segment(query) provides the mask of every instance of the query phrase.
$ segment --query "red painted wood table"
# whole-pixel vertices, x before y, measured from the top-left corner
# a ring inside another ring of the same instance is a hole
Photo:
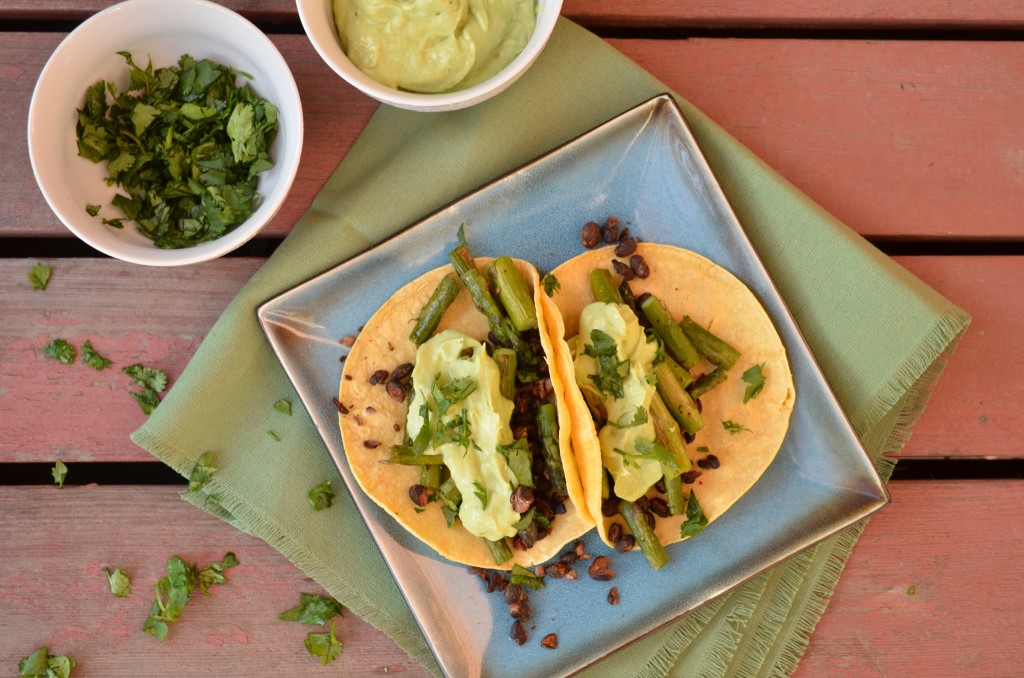
[[[567,0],[562,13],[597,33],[699,107],[816,201],[974,316],[974,322],[904,450],[891,487],[894,504],[869,522],[797,671],[801,676],[850,675],[1021,675],[1024,595],[1018,569],[1024,557],[1024,415],[1024,123],[1024,1],[892,0],[695,0],[691,2]],[[0,12],[0,390],[0,672],[13,676],[18,661],[43,643],[79,659],[85,676],[290,675],[315,670],[302,644],[306,629],[281,627],[274,617],[312,584],[274,549],[179,501],[177,487],[158,483],[157,462],[127,439],[144,418],[139,409],[100,373],[46,371],[41,347],[55,335],[94,339],[117,363],[150,362],[178,375],[222,310],[307,207],[377,106],[331,74],[302,33],[293,4],[284,0],[226,1],[265,29],[290,63],[303,97],[308,139],[331,137],[336,143],[304,154],[298,178],[283,210],[248,253],[182,269],[146,270],[142,288],[139,268],[100,256],[75,240],[46,207],[30,172],[24,131],[31,90],[49,54],[76,23],[109,4],[106,0],[5,0]],[[138,630],[143,610],[113,605],[98,567],[131,561],[137,587],[160,577],[166,557],[184,545],[199,559],[234,550],[248,571],[213,599],[196,602],[171,643],[158,644]],[[330,670],[341,675],[426,674],[385,636],[351,614],[338,627],[347,648]],[[57,502],[48,470],[57,456],[101,481],[65,487]],[[35,295],[25,278],[31,265],[42,262],[60,272],[60,288]]]

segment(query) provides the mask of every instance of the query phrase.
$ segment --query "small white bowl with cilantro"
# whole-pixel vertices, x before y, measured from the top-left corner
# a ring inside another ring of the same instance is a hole
[[[92,16],[66,37],[51,56],[37,81],[29,111],[28,142],[32,168],[44,197],[59,219],[77,236],[104,254],[137,264],[173,267],[210,260],[236,249],[257,234],[279,210],[289,192],[298,168],[303,139],[303,116],[297,87],[285,60],[264,33],[237,13],[207,0],[126,0]]]

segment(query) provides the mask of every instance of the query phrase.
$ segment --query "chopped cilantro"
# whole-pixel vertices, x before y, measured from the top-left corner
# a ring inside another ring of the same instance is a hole
[[[78,110],[76,131],[79,155],[95,163],[105,163],[107,183],[120,189],[110,204],[160,248],[189,247],[221,237],[250,216],[256,206],[258,175],[273,166],[268,152],[278,130],[278,112],[274,105],[256,96],[247,83],[235,86],[239,76],[250,76],[207,59],[197,60],[186,54],[175,65],[154,70],[151,60],[144,68],[135,65],[130,52],[122,52],[130,74],[130,84],[122,93],[113,82],[100,81],[86,89],[84,106]],[[104,224],[121,229],[122,219],[101,218]],[[99,217],[100,206],[88,204],[85,211]]]
[[[487,489],[478,482],[474,482],[474,494],[479,500],[483,509],[486,510],[489,502],[489,493]]]
[[[142,627],[143,631],[162,642],[166,640],[170,623],[177,623],[196,586],[200,586],[202,593],[207,594],[209,586],[215,583],[222,584],[226,582],[222,571],[239,563],[233,554],[228,552],[221,563],[215,563],[198,572],[196,567],[186,562],[177,555],[172,556],[167,563],[167,575],[156,581],[156,597],[149,614]]]
[[[274,403],[274,409],[289,416],[293,415],[292,414],[292,406],[290,401],[285,399],[281,399]]]
[[[34,291],[41,291],[45,290],[52,273],[52,267],[41,264],[36,264],[30,268],[28,275],[28,279]]]
[[[84,342],[82,349],[82,361],[90,367],[98,371],[108,368],[112,365],[112,361],[100,355],[93,347],[88,340]]]
[[[543,288],[548,297],[553,297],[561,288],[560,283],[556,277],[550,273],[545,275],[542,281]]]
[[[916,593],[916,587],[912,585],[912,586],[909,587],[907,591],[907,595],[915,595]]]
[[[203,489],[210,479],[216,473],[217,469],[213,464],[214,456],[214,451],[205,451],[199,458],[193,467],[189,477],[188,492],[198,492]]]
[[[281,437],[275,432],[272,430],[267,430],[267,434],[274,440],[277,442],[281,442]]]
[[[108,568],[104,568],[107,578],[110,591],[115,597],[128,597],[131,593],[131,582],[129,577],[123,569],[117,568],[112,571]]]
[[[70,364],[74,362],[77,356],[77,352],[73,345],[69,343],[64,339],[57,338],[52,341],[44,347],[45,354],[60,361],[61,363]]]
[[[143,390],[129,393],[139,404],[144,413],[148,415],[159,405],[160,401],[159,393],[166,389],[167,383],[167,375],[163,371],[152,369],[138,363],[122,368],[122,371],[133,379],[135,385],[141,386]]]
[[[751,367],[744,372],[741,377],[742,381],[748,384],[743,397],[744,404],[755,397],[762,391],[765,382],[765,378],[762,371],[765,363],[761,363]]]
[[[709,452],[709,448],[706,446],[700,446],[696,448],[698,452],[702,452],[706,453]]]
[[[646,409],[639,405],[638,405],[634,412],[631,420],[627,422],[618,422],[608,421],[607,424],[616,428],[630,428],[643,425],[648,422],[648,414]]]
[[[278,619],[285,621],[291,621],[303,624],[318,625],[323,625],[335,617],[344,615],[342,605],[332,598],[327,596],[307,593],[299,593],[300,604],[278,615]]]
[[[730,420],[723,420],[722,422],[723,428],[731,434],[735,434],[744,431],[749,431],[751,430],[737,423]]]
[[[308,494],[309,500],[314,510],[318,512],[331,507],[336,494],[332,491],[332,483],[328,481],[311,489]]]
[[[685,510],[686,520],[680,525],[680,537],[683,538],[695,536],[704,530],[708,523],[708,520],[700,506],[695,492],[691,491]]]
[[[614,339],[599,329],[592,329],[590,335],[591,343],[584,346],[584,353],[598,361],[598,374],[588,375],[600,392],[618,399],[624,396],[622,379],[628,374],[628,361],[618,359],[618,348]]]
[[[675,455],[668,449],[654,442],[643,439],[637,439],[634,443],[635,452],[631,453],[615,448],[616,452],[623,456],[623,460],[626,465],[638,467],[637,459],[650,459],[658,462],[662,467],[664,475],[671,477],[679,475],[680,470]]]
[[[55,484],[57,484],[59,488],[62,488],[66,478],[68,470],[67,466],[62,461],[57,459],[54,466],[52,467],[51,471]]]
[[[68,678],[76,662],[63,655],[49,656],[48,646],[42,646],[30,655],[19,662],[19,676],[31,678]]]
[[[497,446],[497,451],[505,457],[510,469],[516,477],[518,485],[534,488],[532,468],[533,458],[526,438],[521,438],[514,441],[511,445],[503,446]]]
[[[514,564],[510,572],[510,579],[509,584],[513,586],[526,586],[534,590],[538,590],[546,586],[543,577],[538,576],[532,571],[518,564]]]
[[[431,390],[431,396],[437,405],[439,419],[443,417],[451,406],[459,402],[476,390],[476,383],[471,377],[457,378],[444,385],[439,384],[440,375],[436,375]]]
[[[319,659],[322,665],[326,666],[337,658],[343,652],[343,644],[337,638],[335,634],[335,622],[332,620],[329,634],[323,633],[312,632],[308,634],[304,642],[306,648],[310,655]]]

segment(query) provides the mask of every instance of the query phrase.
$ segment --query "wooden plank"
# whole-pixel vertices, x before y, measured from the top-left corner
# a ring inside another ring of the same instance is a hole
[[[10,676],[18,661],[46,643],[53,653],[68,655],[78,663],[75,676],[268,676],[311,675],[322,668],[303,648],[306,634],[319,628],[276,620],[277,614],[298,604],[299,592],[322,593],[322,589],[266,543],[245,534],[181,501],[172,487],[68,487],[62,488],[0,487],[0,664]],[[140,630],[154,598],[153,584],[166,573],[166,560],[174,554],[201,566],[221,559],[229,551],[234,552],[241,564],[227,572],[228,584],[214,588],[209,597],[196,594],[163,645]],[[336,621],[336,633],[346,647],[340,659],[323,671],[338,675],[363,676],[397,673],[412,678],[430,675],[386,637],[349,612]],[[109,593],[104,567],[126,569],[133,582],[132,596],[117,599]]]
[[[80,364],[66,366],[44,355],[43,346],[54,338],[63,337],[79,346],[87,339],[119,368],[137,361],[166,371],[174,382],[216,319],[263,259],[227,258],[196,266],[169,269],[143,268],[108,259],[48,260],[55,270],[48,290],[34,293],[27,284],[27,270],[35,261],[0,259],[0,297],[5,300],[5,321],[0,326],[0,420],[24,423],[9,427],[0,438],[0,462],[47,462],[58,456],[66,461],[149,461],[152,457],[129,442],[128,436],[145,418],[128,393],[130,380],[117,369],[97,373]],[[1024,401],[1024,300],[1015,294],[994,294],[993,289],[1024,289],[1024,260],[1020,257],[900,257],[901,264],[974,315],[974,323],[939,384],[902,457],[1023,457],[1019,434],[1024,422],[1018,403]]]
[[[792,182],[859,233],[877,238],[1021,238],[1017,215],[1024,212],[1024,127],[1015,123],[1024,103],[1024,42],[968,42],[691,39],[686,41],[614,40],[613,45],[698,106]],[[299,175],[285,206],[263,235],[282,236],[305,210],[371,115],[376,103],[341,82],[322,62],[303,35],[274,36],[295,74],[304,102],[307,136]],[[0,119],[0,203],[11,206],[0,227],[0,236],[69,236],[41,199],[30,174],[23,128],[33,85],[60,34],[0,34],[0,104],[9,114]]]
[[[922,482],[891,483],[893,505],[873,518],[858,542],[826,612],[813,635],[795,677],[830,676],[1020,676],[1024,649],[1016,640],[1024,631],[1018,565],[1024,555],[1024,480],[1004,481]]]
[[[27,271],[37,260],[0,259],[4,321],[0,326],[0,417],[5,423],[0,441],[0,461],[47,461],[58,457],[68,461],[151,461],[153,457],[130,442],[128,435],[145,421],[145,416],[129,395],[131,380],[120,368],[138,362],[167,372],[172,386],[219,315],[264,259],[226,258],[194,266],[166,268],[136,266],[109,259],[42,260],[54,270],[47,290],[35,293],[28,284]],[[44,345],[59,336],[79,347],[88,339],[100,354],[115,362],[112,368],[98,372],[78,362],[68,366],[44,355]]]
[[[1024,448],[1020,441],[1020,431],[1024,429],[1024,416],[1018,404],[1024,401],[1024,297],[1018,292],[1024,288],[1024,257],[1007,256],[1003,257],[899,257],[898,262],[973,316],[972,323],[944,372],[901,457],[965,457],[1024,458]]]
[[[682,3],[659,0],[638,0],[625,5],[618,0],[565,0],[561,13],[585,25],[605,27],[661,27],[763,28],[1003,28],[1024,26],[1024,3],[1019,0],[982,0],[977,2],[937,0],[792,0],[769,2],[758,0],[698,0]],[[0,9],[0,20],[80,20],[113,4],[114,0],[48,0],[44,2],[29,0],[7,0]],[[223,4],[256,21],[270,23],[297,22],[295,3],[288,0],[226,0]]]
[[[291,675],[319,669],[305,654],[301,641],[308,629],[274,620],[277,613],[293,605],[299,591],[315,591],[317,587],[268,546],[179,501],[171,488],[109,487],[0,487],[0,494],[0,665],[11,666],[43,643],[78,660],[84,675],[135,676],[143,666],[147,676],[214,675]],[[872,519],[857,545],[798,671],[797,676],[952,675],[1015,675],[1024,657],[1020,644],[1005,642],[1024,633],[1020,591],[1013,574],[1024,553],[1024,493],[1020,481],[906,482],[892,483],[893,505]],[[163,646],[138,630],[152,600],[151,585],[172,553],[203,564],[220,558],[228,549],[236,553],[242,565],[229,572],[230,583],[191,603]],[[339,675],[426,674],[382,635],[347,614],[338,628],[347,648],[335,668]],[[134,576],[134,594],[125,600],[110,597],[101,568],[122,566]],[[936,506],[956,506],[958,520]]]

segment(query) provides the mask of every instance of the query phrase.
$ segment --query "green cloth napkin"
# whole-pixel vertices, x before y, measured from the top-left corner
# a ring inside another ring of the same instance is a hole
[[[463,194],[668,88],[601,40],[563,18],[539,60],[519,82],[491,101],[462,111],[423,115],[382,106],[288,238],[227,308],[169,394],[133,439],[185,476],[205,450],[215,450],[218,471],[206,489],[218,502],[194,494],[192,502],[273,545],[350,609],[384,632],[433,671],[438,670],[407,606],[346,492],[323,444],[301,406],[290,419],[271,407],[281,397],[300,403],[258,326],[255,309],[260,303],[367,248]],[[881,456],[900,448],[969,317],[819,208],[686,101],[678,99],[697,140],[860,436],[886,478],[892,465]],[[835,536],[598,664],[587,676],[742,675],[789,673],[795,668],[862,525]],[[313,515],[306,491],[327,480],[334,481],[339,494],[333,508]],[[307,139],[311,151],[330,140]],[[268,428],[280,435],[279,443],[266,434]]]

